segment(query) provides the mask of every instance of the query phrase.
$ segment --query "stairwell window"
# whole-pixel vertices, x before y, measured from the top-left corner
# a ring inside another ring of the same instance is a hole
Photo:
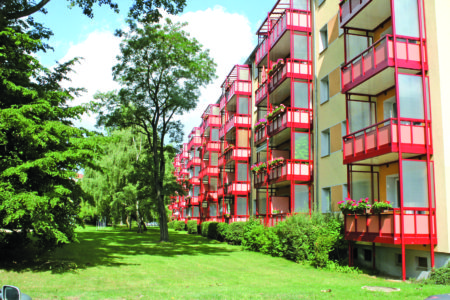
[[[320,104],[322,104],[328,101],[329,99],[329,80],[328,76],[326,76],[320,80]]]
[[[329,188],[322,188],[322,194],[321,209],[322,213],[327,213],[331,212],[331,189]]]
[[[321,28],[319,34],[320,35],[319,42],[319,52],[321,52],[325,50],[328,46],[328,31],[327,24]]]
[[[327,156],[330,154],[330,133],[329,129],[327,129],[321,132],[321,155],[322,157]]]

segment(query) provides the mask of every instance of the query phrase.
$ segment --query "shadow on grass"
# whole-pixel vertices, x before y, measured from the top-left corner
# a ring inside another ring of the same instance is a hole
[[[53,252],[37,256],[32,250],[24,251],[15,257],[1,257],[0,262],[0,269],[18,272],[43,272],[50,271],[54,273],[76,272],[80,269],[86,269],[91,267],[102,266],[114,267],[133,264],[125,262],[125,258],[131,256],[137,256],[150,255],[171,258],[175,258],[184,255],[194,256],[201,255],[223,256],[235,251],[216,241],[206,239],[197,235],[188,235],[184,232],[170,232],[170,242],[163,243],[159,242],[159,228],[150,228],[145,233],[141,234],[121,228],[109,228],[97,231],[90,226],[85,230],[81,230],[78,234],[79,243],[70,244]]]

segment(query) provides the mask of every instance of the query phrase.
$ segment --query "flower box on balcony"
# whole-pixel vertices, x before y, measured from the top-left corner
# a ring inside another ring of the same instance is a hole
[[[267,120],[271,120],[275,118],[277,116],[282,113],[286,110],[286,106],[282,104],[281,104],[275,108],[272,112],[267,115]]]

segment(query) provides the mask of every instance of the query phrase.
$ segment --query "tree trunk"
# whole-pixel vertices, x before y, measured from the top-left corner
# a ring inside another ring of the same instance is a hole
[[[139,211],[139,200],[137,200],[136,203],[136,218],[138,225],[138,229],[137,233],[141,233],[143,232],[142,229],[142,222]]]
[[[127,216],[126,220],[127,226],[131,232],[132,223],[132,220],[130,215],[128,213]]]

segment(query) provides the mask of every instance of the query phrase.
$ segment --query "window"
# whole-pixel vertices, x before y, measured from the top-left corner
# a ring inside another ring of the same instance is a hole
[[[237,199],[237,215],[243,216],[241,215],[247,215],[247,198],[244,198],[240,197],[238,198]]]
[[[326,213],[331,212],[331,189],[329,188],[323,188],[322,190],[322,194],[321,209],[322,213]]]
[[[219,129],[217,128],[213,128],[215,129],[211,129],[211,136],[210,140],[213,141],[219,141]]]
[[[364,261],[371,262],[372,260],[372,251],[368,249],[364,249]]]
[[[322,104],[329,100],[329,80],[328,76],[326,76],[320,80],[320,104]]]
[[[418,268],[428,268],[428,261],[426,257],[416,257],[417,265]]]
[[[329,129],[327,129],[321,132],[321,155],[322,157],[326,156],[330,154],[330,133]]]
[[[402,165],[403,177],[403,182],[399,183],[403,185],[403,192],[404,206],[409,207],[428,207],[428,192],[427,169],[427,165],[426,161],[404,160]]]
[[[198,206],[194,206],[193,209],[193,217],[199,217],[199,208]]]
[[[212,217],[217,216],[217,204],[215,203],[210,203],[209,206],[209,215]]]
[[[295,149],[294,153],[295,159],[304,160],[308,160],[309,158],[309,134],[305,133],[294,132],[295,144]]]
[[[199,186],[195,186],[193,190],[193,195],[194,197],[198,197],[200,193],[200,188]]]
[[[321,29],[320,30],[319,48],[319,52],[321,52],[325,50],[328,46],[328,33],[327,24]]]
[[[295,185],[295,192],[294,196],[295,198],[294,203],[295,207],[294,208],[294,212],[300,213],[303,212],[309,212],[309,190],[308,186],[304,185]]]
[[[194,169],[194,177],[198,177],[199,176],[200,168],[199,166],[195,166]]]
[[[247,97],[239,97],[239,109],[238,114],[249,114],[249,109],[248,104],[249,102]]]
[[[425,119],[424,111],[424,107],[422,77],[418,76],[403,74],[399,74],[398,77],[399,101],[400,101],[400,117],[404,118],[419,119]]]
[[[249,180],[248,173],[248,169],[247,164],[239,163],[238,163],[237,167],[238,173],[237,180],[240,181],[247,181]]]

